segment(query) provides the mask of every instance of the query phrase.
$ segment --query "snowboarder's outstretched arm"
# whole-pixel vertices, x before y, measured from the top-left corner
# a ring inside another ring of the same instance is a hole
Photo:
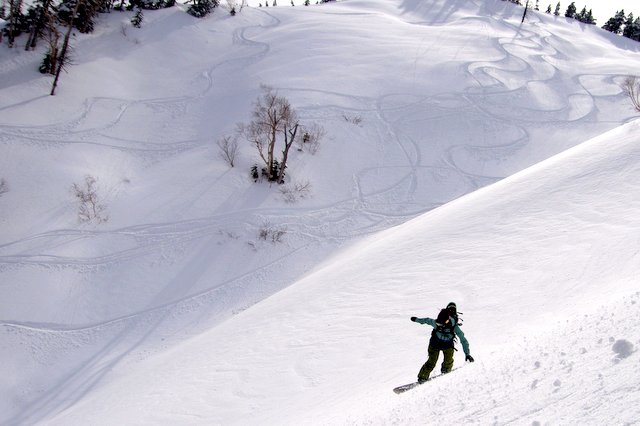
[[[411,317],[411,320],[420,324],[427,324],[433,326],[431,327],[436,327],[436,323],[434,319],[428,318],[423,318]]]
[[[454,329],[455,334],[457,335],[460,340],[461,343],[466,357],[470,357],[470,354],[469,343],[460,327],[456,325]]]

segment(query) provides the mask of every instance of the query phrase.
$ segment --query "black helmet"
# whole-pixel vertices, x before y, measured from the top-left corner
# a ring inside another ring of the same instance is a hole
[[[457,307],[455,303],[454,302],[450,302],[447,306],[446,309],[452,312],[453,313],[457,313]]]
[[[442,309],[439,313],[436,320],[436,323],[440,325],[446,325],[450,320],[450,312],[445,309]]]

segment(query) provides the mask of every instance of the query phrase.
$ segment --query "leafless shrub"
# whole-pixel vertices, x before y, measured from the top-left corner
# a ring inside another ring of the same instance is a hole
[[[280,243],[286,233],[286,228],[280,228],[272,226],[269,222],[265,222],[262,226],[259,231],[259,238],[265,241],[269,241],[272,243]]]
[[[236,157],[239,149],[238,145],[237,136],[234,137],[230,136],[224,136],[222,139],[218,140],[217,144],[220,150],[219,154],[222,159],[232,167],[234,167]]]
[[[7,183],[5,179],[3,178],[1,179],[0,180],[0,196],[9,191],[9,188]]]
[[[637,76],[628,76],[621,85],[623,91],[630,99],[635,110],[640,112],[640,83]]]
[[[309,181],[298,181],[282,186],[279,190],[282,195],[285,202],[290,203],[294,203],[301,199],[305,198],[310,195],[311,185]]]
[[[358,115],[351,116],[346,114],[343,114],[343,118],[348,122],[355,125],[360,126],[360,125],[363,121],[362,117]]]
[[[108,217],[106,213],[106,206],[102,204],[98,201],[98,195],[96,186],[97,180],[94,176],[86,175],[83,184],[74,183],[72,187],[72,191],[78,202],[78,218],[80,222],[90,222],[103,223],[107,221]]]
[[[307,126],[302,127],[302,138],[299,139],[298,146],[298,151],[306,150],[312,154],[316,154],[320,147],[320,142],[326,134],[326,130],[320,125],[316,123],[311,124],[313,125]]]

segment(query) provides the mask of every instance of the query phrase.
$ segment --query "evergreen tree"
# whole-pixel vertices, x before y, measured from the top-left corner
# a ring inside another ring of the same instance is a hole
[[[552,11],[551,4],[549,4],[547,9],[545,13],[550,14],[551,14],[551,9]]]
[[[585,21],[584,22],[591,25],[595,25],[596,24],[596,20],[593,15],[592,8],[591,10],[590,8],[585,17]]]
[[[595,24],[595,20],[591,9],[587,11],[586,6],[580,11],[580,12],[576,14],[574,18],[579,21],[588,24]]]
[[[84,4],[84,0],[77,0],[68,17],[67,23],[67,28],[62,47],[61,47],[59,55],[57,56],[55,70],[55,75],[51,90],[50,95],[54,96],[62,69],[66,69],[69,62],[69,45],[71,33],[74,27],[73,24],[77,16],[78,11]]]
[[[5,28],[2,30],[7,36],[9,48],[13,47],[16,38],[21,34],[22,30],[21,22],[23,21],[22,8],[23,3],[22,0],[8,0],[9,7],[8,14],[6,17],[6,21]]]
[[[43,38],[49,26],[54,25],[54,19],[57,14],[57,10],[52,0],[35,0],[32,6],[29,10],[29,15],[32,15],[32,19],[29,20],[29,36],[24,50],[36,49],[38,39]]]
[[[572,2],[567,9],[565,13],[565,17],[571,18],[575,18],[577,10],[576,5],[575,7],[575,2]]]
[[[71,16],[75,16],[73,19],[73,26],[82,33],[89,33],[93,31],[95,24],[95,19],[98,13],[106,11],[110,9],[112,3],[107,0],[63,0],[59,7],[58,16],[61,21],[68,22]],[[75,15],[73,13],[74,9],[76,11]]]
[[[57,17],[54,15],[50,15],[44,31],[43,38],[48,44],[48,50],[43,59],[39,69],[40,73],[47,73],[55,75],[57,69],[59,52],[60,52],[60,45],[59,45],[61,34],[58,28],[57,21]]]
[[[625,32],[627,33],[626,37],[636,41],[640,41],[640,17],[634,20],[630,25],[625,26]]]
[[[132,17],[131,21],[132,25],[136,28],[140,28],[143,21],[143,13],[141,8],[137,8],[136,11],[135,15]]]
[[[187,12],[193,16],[199,18],[201,18],[207,15],[215,8],[219,6],[219,0],[193,0],[193,4],[188,8]]]
[[[624,27],[622,34],[624,37],[631,38],[633,32],[634,18],[633,13],[629,13],[629,14],[625,22]]]
[[[539,11],[539,0],[536,0],[536,1],[535,5],[534,10]]]
[[[625,14],[624,9],[620,11],[617,11],[615,16],[611,18],[604,24],[602,28],[615,34],[620,34],[622,31],[622,26],[625,21]]]
[[[560,14],[561,5],[560,2],[558,2],[555,9],[554,14],[555,16],[559,16]]]

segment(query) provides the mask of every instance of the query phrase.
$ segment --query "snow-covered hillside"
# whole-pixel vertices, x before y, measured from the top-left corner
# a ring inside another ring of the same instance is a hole
[[[142,29],[130,28],[128,12],[103,15],[95,33],[75,40],[75,63],[63,77],[55,97],[46,96],[52,80],[36,72],[41,54],[0,48],[0,175],[9,191],[0,195],[0,424],[436,424],[461,423],[574,424],[632,423],[640,418],[638,364],[639,275],[640,147],[636,117],[618,84],[640,66],[637,43],[573,21],[535,13],[520,25],[522,9],[498,0],[347,0],[322,6],[247,8],[233,18],[220,10],[200,21],[185,14],[181,7],[146,13]],[[290,100],[304,122],[321,124],[327,132],[318,153],[293,152],[288,171],[289,182],[310,182],[310,196],[288,204],[278,189],[248,178],[258,155],[244,142],[234,169],[221,159],[215,142],[248,120],[261,84],[269,84]],[[414,379],[426,355],[428,327],[409,322],[410,315],[431,316],[452,299],[466,315],[464,328],[477,362],[399,397],[390,390]],[[71,186],[93,175],[110,220],[101,224],[79,224]],[[271,230],[285,233],[280,243],[263,240],[259,234]]]

